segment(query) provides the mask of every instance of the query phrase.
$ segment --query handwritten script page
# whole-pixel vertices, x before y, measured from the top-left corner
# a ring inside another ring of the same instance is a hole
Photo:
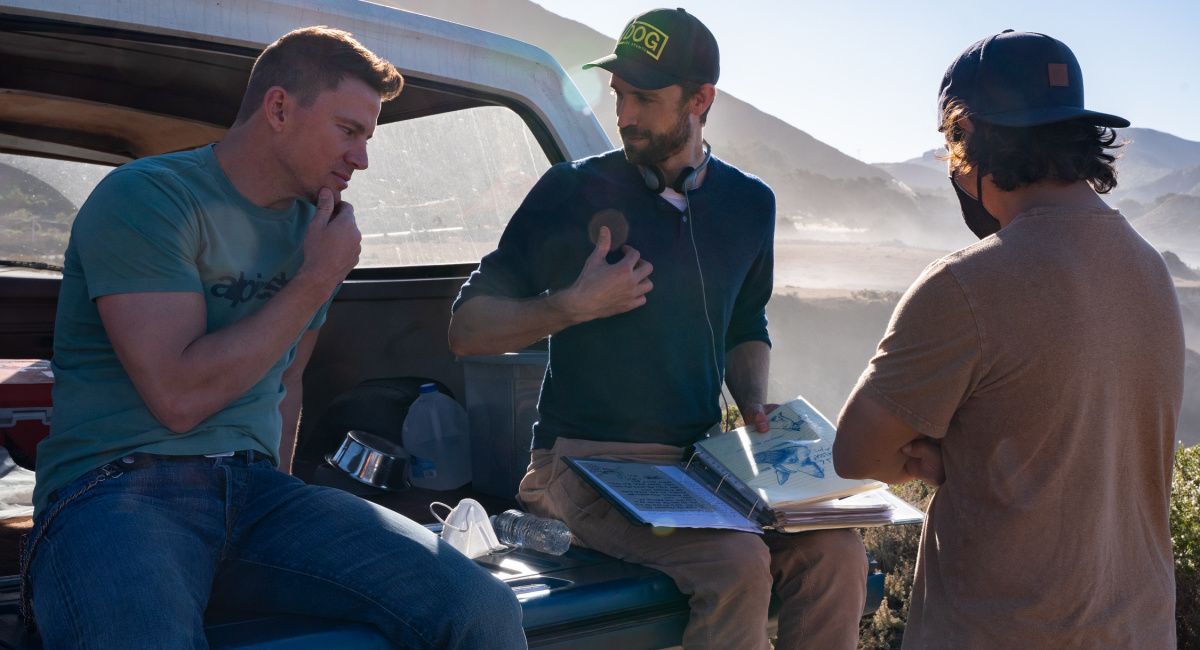
[[[837,475],[832,463],[832,449],[836,431],[834,426],[801,396],[774,410],[769,417],[770,430],[765,434],[744,427],[700,441],[696,446],[705,450],[743,483],[754,491],[760,499],[775,509],[854,494],[883,486],[876,481],[844,479]]]

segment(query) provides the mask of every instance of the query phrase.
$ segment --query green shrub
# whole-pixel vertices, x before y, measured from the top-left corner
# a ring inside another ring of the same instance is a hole
[[[1174,547],[1177,591],[1176,614],[1178,645],[1180,649],[1200,649],[1200,446],[1178,449],[1175,459],[1170,513],[1172,536]]]
[[[864,650],[892,650],[900,648],[907,616],[921,531],[921,525],[905,525],[864,529],[863,533],[866,549],[878,563],[878,569],[885,574],[885,598],[873,616],[864,619],[860,625],[860,647]],[[891,488],[898,495],[924,512],[933,494],[933,489],[919,481],[911,481]]]
[[[722,412],[721,425],[723,430],[728,431],[744,426],[744,421],[737,405],[731,401],[726,408]]]
[[[1174,548],[1177,591],[1176,613],[1178,646],[1181,650],[1200,650],[1200,446],[1178,449],[1175,459],[1170,516]],[[885,575],[885,599],[872,617],[864,618],[860,628],[860,647],[864,650],[892,650],[900,647],[907,616],[921,527],[913,525],[866,529],[863,533],[868,552],[879,562],[879,568]],[[899,495],[924,511],[933,490],[919,482],[913,481],[892,488]]]

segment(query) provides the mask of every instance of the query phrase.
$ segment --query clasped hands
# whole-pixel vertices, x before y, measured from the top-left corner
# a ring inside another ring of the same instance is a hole
[[[903,446],[900,451],[906,458],[904,469],[912,478],[920,480],[932,486],[936,487],[942,484],[946,477],[944,469],[941,442],[935,439],[926,437],[920,437]]]

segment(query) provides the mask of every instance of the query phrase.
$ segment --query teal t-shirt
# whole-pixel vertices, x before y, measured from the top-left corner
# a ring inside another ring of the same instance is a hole
[[[282,373],[295,356],[295,343],[251,390],[186,433],[173,433],[154,418],[119,361],[102,324],[95,300],[106,295],[140,292],[199,292],[205,296],[208,332],[219,330],[255,312],[293,277],[303,261],[302,242],[316,207],[300,199],[284,210],[263,209],[240,195],[220,168],[211,145],[194,150],[146,158],[122,166],[105,177],[82,206],[75,221],[66,253],[55,327],[53,367],[55,378],[51,434],[39,445],[34,505],[40,512],[51,493],[82,474],[135,451],[178,456],[252,449],[277,459],[282,423],[279,406],[283,396]],[[323,324],[328,302],[313,316],[309,330]]]

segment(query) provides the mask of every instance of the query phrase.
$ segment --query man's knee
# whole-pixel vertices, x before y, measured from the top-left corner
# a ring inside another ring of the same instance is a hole
[[[853,606],[855,611],[860,611],[866,598],[866,581],[868,573],[868,565],[866,551],[858,531],[847,529],[823,531],[817,542],[820,553],[819,567],[812,573],[819,580],[823,573],[831,592],[841,593],[846,608]]]
[[[526,647],[522,624],[522,608],[511,588],[482,569],[478,569],[462,577],[462,581],[448,592],[444,622],[444,627],[456,647],[487,647],[502,650]]]
[[[687,566],[687,578],[692,584],[694,593],[702,595],[706,592],[714,594],[721,600],[759,596],[768,600],[772,583],[770,551],[756,536],[724,533],[714,543],[705,547],[702,556]]]
[[[769,549],[757,540],[752,543],[740,544],[737,550],[730,555],[727,559],[728,566],[725,572],[748,588],[769,588],[771,583],[771,559]]]
[[[93,561],[80,555],[101,554],[96,548],[74,549],[59,539],[43,541],[42,548],[29,567],[32,624],[39,630],[45,647],[202,647],[204,643],[202,616],[207,594],[203,581],[179,567],[120,561],[120,554],[112,554],[104,561]]]
[[[859,534],[850,528],[812,531],[772,541],[774,573],[781,579],[794,575],[804,574],[809,582],[824,583],[848,581],[865,589],[865,583],[868,567],[865,548]]]
[[[867,566],[865,549],[861,536],[853,529],[835,529],[814,531],[807,533],[808,539],[806,543],[808,549],[806,553],[813,557],[816,561],[850,569],[861,569],[864,574]]]
[[[520,628],[522,620],[523,611],[511,587],[499,580],[484,575],[484,579],[479,580],[473,596],[469,598],[472,608],[479,612],[479,616],[489,621],[507,621]]]

